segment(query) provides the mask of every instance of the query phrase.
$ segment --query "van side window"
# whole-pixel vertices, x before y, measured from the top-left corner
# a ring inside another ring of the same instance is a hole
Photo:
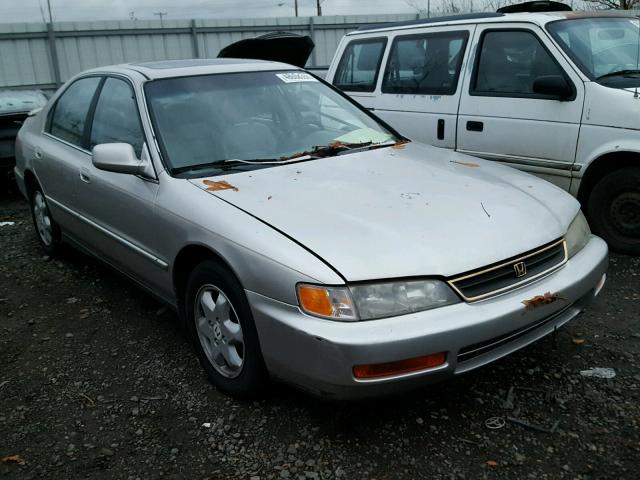
[[[563,70],[544,47],[540,40],[530,31],[488,31],[482,36],[479,59],[477,62],[471,87],[471,94],[475,95],[490,96],[539,97],[533,90],[533,84],[537,77],[551,75],[566,76]]]
[[[394,41],[389,56],[382,86],[382,93],[397,93],[451,95],[456,91],[461,66],[468,37],[468,31],[447,32],[404,36],[397,37]]]
[[[334,85],[342,90],[349,91],[370,92],[374,91],[382,58],[386,45],[386,39],[370,39],[359,41],[354,41],[348,44],[344,51],[336,72],[333,82]]]

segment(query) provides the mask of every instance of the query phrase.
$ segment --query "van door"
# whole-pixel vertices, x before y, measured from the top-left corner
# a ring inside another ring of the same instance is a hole
[[[579,76],[564,59],[542,30],[532,24],[525,28],[520,24],[507,24],[478,26],[475,37],[473,68],[471,74],[466,76],[459,111],[457,149],[462,152],[501,162],[544,177],[567,191],[570,186],[584,98],[584,86]],[[567,86],[568,92],[561,98],[549,93],[549,83]]]
[[[391,46],[387,57],[379,94],[374,104],[376,114],[410,139],[446,148],[455,148],[456,136],[456,117],[458,110],[461,89],[459,86],[462,66],[466,60],[468,43],[474,27],[463,26],[436,28],[431,27],[427,30],[396,33],[391,37]]]

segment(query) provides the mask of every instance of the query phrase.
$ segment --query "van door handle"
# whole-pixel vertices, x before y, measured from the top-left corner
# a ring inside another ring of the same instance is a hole
[[[437,139],[440,140],[444,140],[445,136],[445,120],[443,119],[438,119],[437,124]]]
[[[90,182],[91,184],[91,178],[89,172],[86,168],[82,167],[80,171],[80,179],[84,182],[89,184]]]
[[[471,131],[482,132],[484,126],[483,122],[475,121],[467,121],[466,126],[466,130]]]

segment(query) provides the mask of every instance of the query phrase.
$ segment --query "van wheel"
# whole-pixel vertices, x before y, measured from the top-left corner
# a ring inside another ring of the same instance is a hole
[[[607,175],[598,182],[593,189],[588,201],[587,214],[593,231],[605,239],[612,250],[629,255],[640,255],[640,168],[628,168],[615,171]]]
[[[39,185],[31,192],[30,199],[32,218],[39,242],[42,248],[47,255],[54,255],[60,249],[61,239],[60,229],[51,216],[45,197]]]
[[[250,308],[242,287],[233,274],[214,261],[205,261],[198,265],[189,277],[186,290],[185,303],[187,326],[201,364],[213,384],[222,391],[235,397],[245,398],[256,396],[267,385],[268,375],[261,352],[257,333]]]

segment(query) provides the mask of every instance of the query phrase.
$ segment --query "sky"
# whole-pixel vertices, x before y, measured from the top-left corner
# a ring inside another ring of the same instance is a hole
[[[153,13],[162,12],[167,14],[163,19],[179,19],[199,17],[212,17],[223,18],[294,16],[294,0],[50,0],[54,21],[128,19],[132,14],[138,19],[159,19]],[[323,0],[322,5],[323,14],[328,15],[370,14],[389,13],[416,13],[416,9],[409,4],[426,7],[428,0],[338,0]],[[43,22],[43,17],[48,19],[46,0],[0,0],[0,23],[23,22]],[[298,0],[300,16],[316,15],[316,0]],[[432,0],[434,4],[443,0]]]

